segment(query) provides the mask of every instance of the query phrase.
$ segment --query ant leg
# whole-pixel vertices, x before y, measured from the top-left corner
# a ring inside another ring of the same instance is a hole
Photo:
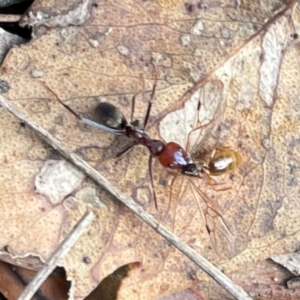
[[[219,212],[219,207],[217,203],[216,202],[216,208],[212,207],[215,206],[213,203],[213,205],[208,202],[209,198],[206,198],[206,194],[205,194],[196,186],[192,180],[190,182],[192,187],[192,191],[194,195],[195,200],[202,218],[205,224],[205,227],[209,236],[213,250],[214,250],[218,257],[220,257],[217,247],[217,239],[215,235],[216,227],[215,229],[216,225],[213,221],[213,224],[209,224],[212,222],[209,222],[209,217],[213,219],[214,221],[214,217],[210,215],[209,211],[210,209],[215,213],[218,218],[219,215],[222,219],[222,215]],[[195,194],[195,190],[197,192],[204,201],[206,207],[203,210],[199,202],[198,196]]]
[[[148,107],[147,110],[144,121],[143,127],[145,130],[146,125],[147,125],[150,114],[151,109],[152,105],[152,102],[149,101]]]
[[[228,187],[217,189],[214,187],[219,186],[226,184],[224,183],[226,182],[222,182],[216,183],[210,175],[209,173],[205,172],[203,173],[207,181],[208,185],[212,186],[215,191],[225,191],[230,189],[233,187]]]
[[[188,152],[190,152],[190,142],[191,134],[197,130],[204,128],[210,125],[215,120],[213,119],[204,125],[197,126],[197,127],[192,129],[188,134],[185,150]],[[194,125],[196,122],[196,124],[200,123],[199,120],[199,112],[201,108],[201,103],[200,98],[197,105],[197,106],[195,118]],[[200,96],[201,99],[201,94]],[[201,93],[201,91],[199,92]]]
[[[194,189],[193,188],[193,194],[195,190],[203,200],[205,204],[206,208],[202,211],[197,195],[194,196],[198,207],[202,216],[204,219],[206,224],[206,228],[210,238],[212,246],[217,255],[220,257],[217,247],[217,230],[225,239],[230,249],[234,249],[234,237],[229,228],[225,220],[222,215],[220,206],[217,202],[207,196],[200,188],[196,186],[192,180],[190,181]]]
[[[131,113],[130,122],[132,124],[134,122],[133,119],[135,107],[135,101],[136,97],[142,92],[139,92],[133,96],[132,99]]]
[[[216,233],[217,233],[221,234],[226,241],[228,245],[228,250],[230,247],[230,250],[234,252],[235,250],[235,243],[234,236],[229,229],[228,225],[226,223],[225,219],[220,215],[212,208],[208,207],[205,213],[211,217],[214,223],[210,225],[206,225],[206,228],[210,237],[212,244],[213,247],[217,255],[221,258],[220,252],[218,250],[218,245]],[[212,212],[211,214],[209,211],[210,209]]]
[[[232,189],[232,187],[227,187],[219,189],[214,188],[214,189],[216,192],[225,191]],[[223,184],[225,183],[221,183],[219,184]]]
[[[176,174],[172,174],[173,176],[172,181],[171,179],[171,183],[169,187],[169,199],[167,208],[162,218],[162,222],[165,222],[165,220],[169,213],[171,206],[172,201],[173,187],[178,175],[179,174],[181,173],[177,172]]]
[[[135,143],[134,143],[130,145],[125,148],[115,156],[117,157],[115,158],[119,158],[130,151],[131,151],[131,149],[137,144]]]
[[[179,173],[177,172],[173,177],[173,178],[170,185],[169,201],[168,206],[166,211],[166,215],[168,215],[171,205],[172,197],[172,192],[173,186],[175,182],[175,180],[176,180]]]
[[[151,185],[152,191],[153,196],[156,210],[158,210],[157,200],[154,184],[153,176],[152,163],[153,158],[150,154],[148,163],[149,167],[149,172]]]
[[[189,150],[190,144],[190,137],[193,132],[202,128],[204,128],[212,124],[214,120],[213,118],[212,120],[205,124],[206,125],[201,125],[191,130],[188,134],[188,136],[186,146],[185,148],[187,152],[191,152],[189,151],[190,149]]]
[[[197,105],[196,112],[195,114],[193,127],[194,127],[199,123],[199,112],[201,108],[201,100],[200,102],[201,96],[201,90],[198,92],[200,93]],[[188,136],[186,145],[185,149],[187,152],[191,152],[189,151],[190,149],[189,150],[190,139],[191,133],[198,129],[202,128],[200,127],[201,128],[196,127],[197,128],[193,128],[188,134]]]
[[[215,149],[213,149],[210,155],[210,158],[213,159],[215,155],[217,150]],[[217,149],[219,150],[218,147]]]
[[[155,79],[152,90],[148,106],[146,114],[144,120],[143,128],[145,129],[147,125],[149,118],[152,105],[152,101],[156,90],[157,80],[157,75],[155,72]]]

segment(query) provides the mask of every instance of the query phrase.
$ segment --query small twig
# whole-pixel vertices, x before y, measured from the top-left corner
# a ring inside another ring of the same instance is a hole
[[[19,22],[21,20],[22,16],[23,15],[16,15],[4,14],[0,14],[0,22]]]
[[[129,208],[135,214],[164,238],[178,249],[201,268],[205,272],[222,286],[232,295],[237,299],[247,300],[251,300],[251,297],[240,287],[236,285],[224,274],[217,268],[194,250],[183,242],[174,234],[161,225],[155,218],[143,210],[141,206],[137,205],[133,199],[123,194],[118,188],[113,185],[95,169],[90,166],[87,162],[74,153],[53,137],[50,133],[19,111],[14,108],[4,97],[0,95],[0,104],[27,125],[33,129],[40,137],[74,164],[97,183],[108,191],[116,198]]]
[[[72,248],[81,236],[86,230],[95,217],[94,212],[88,211],[90,212],[86,212],[58,247],[56,250],[49,258],[45,263],[44,267],[38,272],[32,281],[28,284],[19,297],[18,300],[30,300],[46,279],[53,271],[57,266],[58,261]]]

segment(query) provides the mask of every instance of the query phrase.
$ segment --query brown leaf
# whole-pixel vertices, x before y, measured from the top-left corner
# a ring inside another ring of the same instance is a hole
[[[31,270],[8,264],[9,263],[0,262],[1,277],[0,286],[0,296],[1,292],[6,298],[4,299],[17,299],[20,294],[25,286],[32,280],[36,272]],[[49,277],[43,284],[40,289],[37,293],[33,300],[39,299],[43,297],[49,299],[66,299],[68,298],[67,294],[70,287],[70,283],[66,281],[65,277],[65,273],[61,269],[57,268]]]
[[[299,51],[294,33],[299,26],[299,7],[295,0],[282,5],[282,1],[246,2],[235,5],[231,2],[224,2],[137,1],[127,0],[117,4],[112,1],[95,1],[93,5],[64,3],[65,12],[57,14],[65,20],[50,25],[73,24],[68,16],[80,6],[86,21],[83,26],[71,26],[46,30],[42,27],[35,28],[37,37],[29,44],[11,50],[3,63],[1,80],[6,80],[11,88],[5,95],[18,108],[44,127],[72,151],[77,152],[118,187],[131,196],[148,211],[152,213],[195,249],[220,266],[224,272],[232,272],[278,252],[295,251],[299,238],[299,207],[297,182],[299,177],[298,55]],[[194,265],[138,220],[126,209],[117,203],[104,191],[86,179],[79,188],[74,184],[71,196],[68,190],[37,194],[35,183],[42,170],[49,170],[49,161],[60,160],[56,153],[40,142],[36,136],[7,113],[2,110],[1,127],[1,222],[2,234],[0,241],[2,246],[9,245],[12,254],[21,256],[32,251],[45,260],[76,223],[86,209],[93,209],[98,217],[94,225],[62,262],[74,284],[74,297],[83,298],[105,277],[121,266],[133,262],[140,262],[142,267],[124,281],[119,294],[119,299],[153,299],[191,286],[197,270]],[[132,97],[141,91],[136,98],[135,119],[143,120],[156,75],[158,79],[148,131],[151,137],[177,142],[185,146],[188,133],[195,126],[195,119],[203,124],[213,120],[211,126],[197,130],[191,137],[191,151],[208,153],[219,146],[231,147],[241,153],[243,162],[237,173],[216,179],[216,183],[223,183],[231,189],[219,191],[204,180],[191,180],[178,176],[173,186],[171,209],[168,213],[169,190],[159,182],[168,179],[161,175],[162,168],[157,161],[153,167],[159,206],[158,212],[154,208],[148,166],[148,150],[140,146],[116,161],[115,156],[130,141],[80,124],[55,98],[47,87],[54,91],[62,101],[79,114],[88,115],[99,101],[107,101],[119,107],[126,117],[130,119]],[[203,210],[207,209],[207,202],[221,210],[222,218],[213,210],[203,218]],[[61,170],[62,182],[70,178],[69,167]],[[202,102],[199,116],[195,117],[198,99]],[[49,9],[40,2],[33,10]],[[205,222],[210,223],[211,237],[207,232]]]

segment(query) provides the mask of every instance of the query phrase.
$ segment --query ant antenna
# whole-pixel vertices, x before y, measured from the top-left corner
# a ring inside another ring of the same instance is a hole
[[[149,160],[148,162],[149,168],[149,172],[151,185],[153,198],[154,200],[156,210],[158,210],[157,200],[157,196],[156,195],[154,183],[153,177],[152,162],[153,158],[150,154],[149,156]]]
[[[77,114],[68,106],[61,101],[56,93],[49,87],[44,83],[44,85],[55,97],[61,104],[62,105],[77,118],[80,120],[82,120],[82,118]]]

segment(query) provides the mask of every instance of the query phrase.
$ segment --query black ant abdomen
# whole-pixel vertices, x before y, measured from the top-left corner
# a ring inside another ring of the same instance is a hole
[[[111,104],[107,102],[102,102],[95,108],[94,115],[94,121],[112,129],[121,130],[125,128],[128,123],[124,115],[118,108]]]

